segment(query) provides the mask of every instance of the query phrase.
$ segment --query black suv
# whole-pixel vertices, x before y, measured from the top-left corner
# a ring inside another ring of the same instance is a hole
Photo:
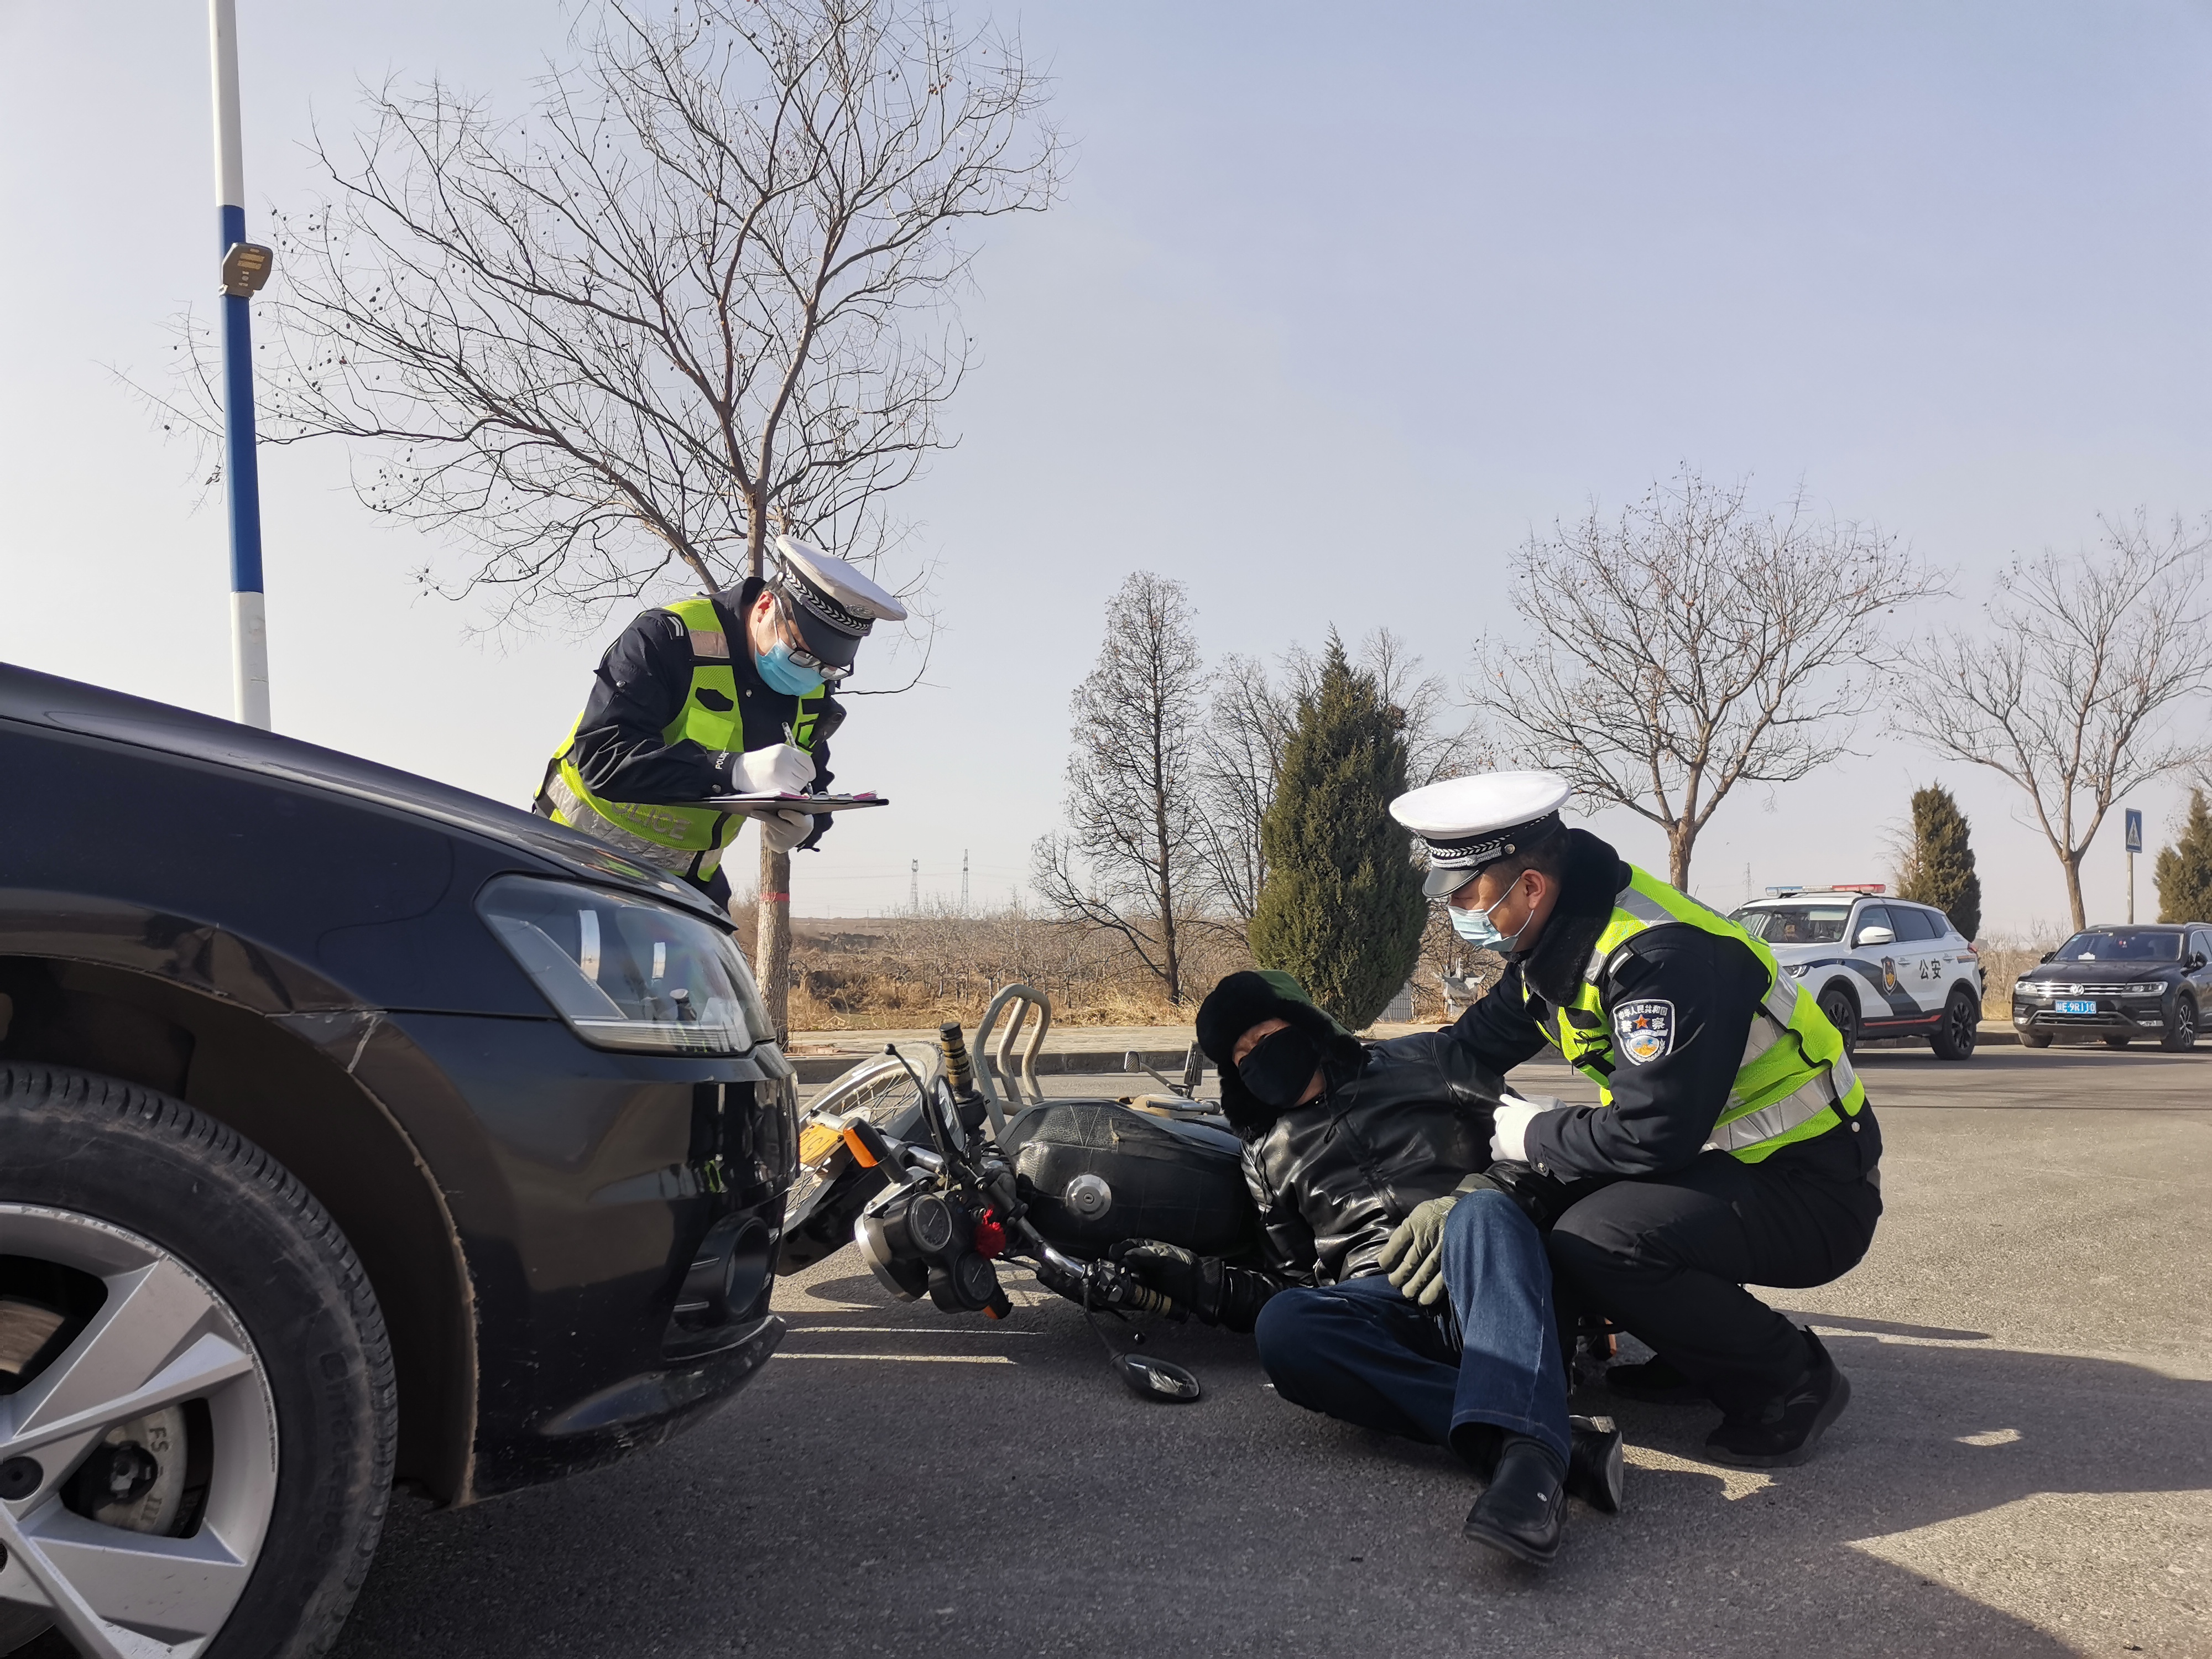
[[[2200,922],[2096,927],[2073,936],[2017,981],[2013,992],[2013,1021],[2024,1045],[2039,1049],[2058,1036],[2096,1036],[2112,1048],[2124,1048],[2138,1036],[2156,1037],[2166,1050],[2181,1053],[2195,1047],[2207,1003],[2212,1003],[2212,927]]]
[[[562,827],[431,781],[224,721],[0,665],[0,1653],[54,1624],[82,1652],[319,1653],[342,1620],[366,1570],[395,1479],[459,1504],[616,1459],[699,1419],[759,1370],[782,1334],[768,1306],[785,1198],[795,1164],[796,1091],[726,916],[684,886]]]

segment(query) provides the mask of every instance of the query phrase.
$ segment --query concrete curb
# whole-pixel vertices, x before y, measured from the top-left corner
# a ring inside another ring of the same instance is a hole
[[[1038,1076],[1080,1074],[1139,1075],[1147,1067],[1174,1079],[1179,1079],[1188,1052],[1188,1046],[1170,1049],[1117,1050],[1046,1050],[1038,1054],[1034,1066]],[[828,1083],[872,1056],[846,1054],[842,1055],[801,1057],[793,1061],[801,1085]]]
[[[1178,1079],[1188,1052],[1188,1046],[1171,1048],[1044,1050],[1036,1058],[1037,1075],[1141,1075],[1146,1068]],[[793,1060],[799,1084],[811,1086],[828,1083],[872,1056],[850,1053],[837,1055],[802,1057]],[[1979,1047],[2021,1047],[2018,1033],[2008,1024],[1984,1022],[1977,1041]],[[1864,1045],[1874,1052],[1924,1046],[1924,1038],[1901,1036]]]

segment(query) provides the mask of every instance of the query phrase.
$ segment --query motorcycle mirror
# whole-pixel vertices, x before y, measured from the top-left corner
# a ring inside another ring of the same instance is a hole
[[[1115,1365],[1124,1383],[1134,1392],[1150,1400],[1179,1402],[1196,1401],[1202,1393],[1198,1379],[1191,1371],[1177,1364],[1127,1352],[1115,1356]]]

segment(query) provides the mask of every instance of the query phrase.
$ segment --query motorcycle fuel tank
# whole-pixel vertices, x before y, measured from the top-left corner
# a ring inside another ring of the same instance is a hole
[[[1253,1247],[1257,1216],[1243,1174],[1240,1145],[1232,1134],[1206,1125],[1165,1120],[1108,1101],[1054,1101],[1029,1108],[1010,1121],[1000,1140],[1036,1226],[1052,1243],[1072,1254],[1094,1257],[1115,1240],[1144,1237],[1181,1246],[1200,1255],[1234,1256]]]

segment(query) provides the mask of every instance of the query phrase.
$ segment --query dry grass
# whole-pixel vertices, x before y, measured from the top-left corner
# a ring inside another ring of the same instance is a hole
[[[2062,936],[2054,934],[2033,936],[1996,935],[1977,939],[1976,947],[1984,974],[1984,1018],[2008,1024],[2011,1018],[2011,994],[2017,979],[2062,942]]]
[[[1018,908],[968,917],[941,905],[916,915],[870,920],[794,919],[790,1018],[793,1031],[927,1026],[948,1018],[970,1019],[996,988],[1018,980],[1041,989],[1051,999],[1056,1023],[1077,1025],[1172,1024],[1188,1023],[1199,999],[1224,974],[1253,965],[1241,935],[1215,926],[1193,926],[1182,939],[1182,1003],[1170,1003],[1164,983],[1146,968],[1127,943],[1110,933],[1033,917]]]

